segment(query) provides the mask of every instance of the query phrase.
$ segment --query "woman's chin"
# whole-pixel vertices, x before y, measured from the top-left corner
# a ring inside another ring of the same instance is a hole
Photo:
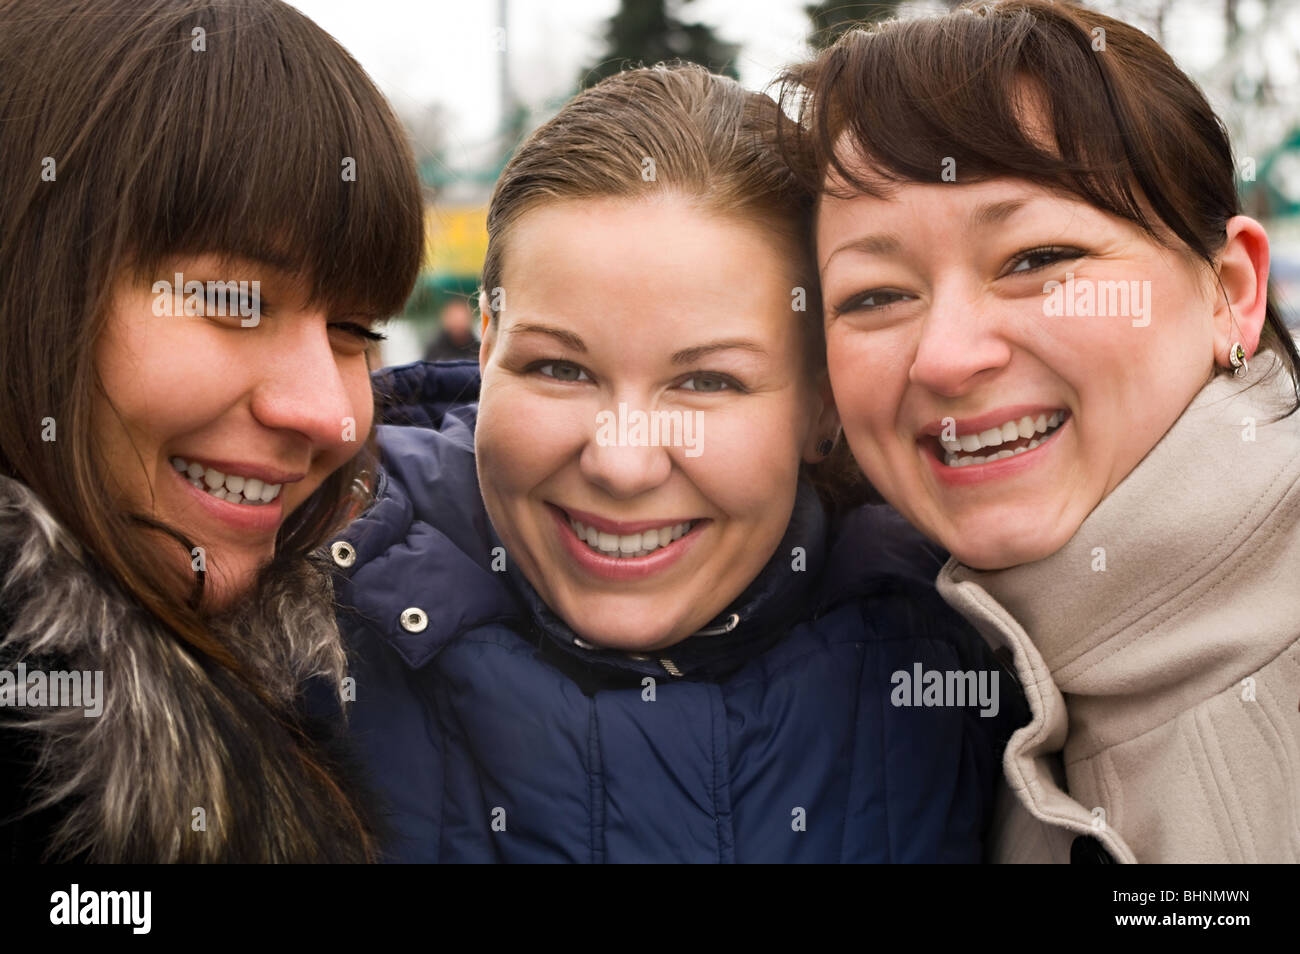
[[[1068,542],[1069,536],[1058,540],[1044,533],[1034,534],[1009,534],[1004,536],[980,537],[974,534],[951,539],[944,544],[951,554],[961,563],[976,570],[995,571],[1042,560],[1056,552]],[[978,543],[971,544],[971,539],[977,539]]]

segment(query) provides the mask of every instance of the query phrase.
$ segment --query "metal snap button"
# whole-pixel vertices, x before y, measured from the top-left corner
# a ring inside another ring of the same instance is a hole
[[[334,562],[339,566],[345,568],[350,567],[355,563],[356,557],[356,552],[354,547],[346,541],[337,541],[331,544],[330,549]]]
[[[427,614],[422,610],[416,607],[410,607],[403,611],[400,618],[401,626],[407,631],[413,633],[418,633],[423,631],[427,627],[428,621]]]

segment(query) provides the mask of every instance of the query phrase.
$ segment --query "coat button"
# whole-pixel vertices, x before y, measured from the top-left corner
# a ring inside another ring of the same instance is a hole
[[[427,614],[422,610],[414,606],[403,611],[400,618],[400,624],[407,631],[413,633],[418,633],[423,631],[427,626],[428,621]]]
[[[337,541],[331,544],[330,549],[332,557],[336,565],[345,568],[351,567],[355,563],[356,557],[356,552],[353,546],[345,541]]]

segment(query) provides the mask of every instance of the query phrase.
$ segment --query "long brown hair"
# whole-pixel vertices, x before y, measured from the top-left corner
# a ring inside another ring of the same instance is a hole
[[[1156,241],[1168,244],[1142,204],[1198,259],[1213,268],[1226,239],[1226,222],[1241,211],[1228,133],[1198,88],[1155,41],[1132,25],[1070,3],[1038,0],[974,3],[942,16],[892,21],[848,33],[814,60],[788,70],[781,80],[781,100],[794,121],[783,121],[780,136],[790,162],[810,187],[822,188],[831,174],[851,189],[877,196],[897,182],[939,182],[945,159],[954,159],[963,181],[974,182],[1001,176],[1021,178],[1076,196],[1102,210],[1135,223]],[[1276,353],[1295,384],[1300,378],[1300,358],[1271,291],[1259,347]],[[1025,124],[1025,90],[1037,95],[1051,141],[1032,134]],[[864,181],[837,150],[846,139],[884,183]]]
[[[422,201],[411,150],[399,121],[359,65],[321,28],[280,0],[0,0],[0,289],[0,472],[28,485],[117,584],[194,651],[233,671],[266,697],[248,670],[208,632],[196,600],[176,599],[194,582],[167,549],[179,545],[142,528],[155,523],[106,504],[96,449],[94,344],[106,322],[111,289],[122,274],[151,272],[171,256],[214,252],[288,264],[289,270],[310,278],[314,301],[354,305],[385,315],[399,311],[418,273],[423,239]],[[285,522],[277,539],[277,558],[299,557],[318,547],[349,511],[354,478],[369,462],[365,452],[334,474]],[[56,440],[42,439],[45,418],[53,419]],[[352,182],[341,174],[346,157],[356,161]]]

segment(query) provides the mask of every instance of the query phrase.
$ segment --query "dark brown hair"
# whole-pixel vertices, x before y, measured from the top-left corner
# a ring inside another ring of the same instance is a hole
[[[196,602],[177,599],[193,580],[142,523],[178,535],[139,515],[118,512],[106,502],[96,448],[94,344],[106,324],[113,286],[124,275],[150,272],[174,255],[216,253],[278,263],[310,280],[313,299],[388,315],[400,309],[418,273],[423,237],[421,194],[410,148],[399,121],[359,65],[318,26],[280,0],[0,0],[0,289],[0,471],[28,485],[119,585],[194,650],[261,688],[227,648],[210,636]],[[352,482],[367,461],[361,456],[332,475],[285,523],[277,539],[277,558],[300,557],[320,545],[350,509]],[[57,440],[42,440],[41,420],[54,418]],[[355,181],[343,181],[343,161],[350,156],[356,163]],[[42,177],[47,156],[54,164],[53,182]]]
[[[953,158],[964,182],[1003,176],[1018,177],[1073,196],[1136,224],[1163,245],[1162,226],[1212,269],[1226,239],[1226,222],[1241,212],[1228,133],[1198,88],[1155,41],[1135,27],[1071,3],[1036,0],[975,3],[938,17],[893,21],[846,34],[816,59],[787,71],[781,82],[781,101],[796,122],[782,122],[780,137],[790,162],[810,188],[822,188],[830,175],[851,188],[877,197],[896,183],[939,181],[945,158]],[[1300,359],[1271,293],[1259,347],[1275,352],[1295,383]],[[869,165],[872,182],[850,169],[836,149],[846,137]],[[1026,129],[1026,118],[1036,112],[1043,130]]]

